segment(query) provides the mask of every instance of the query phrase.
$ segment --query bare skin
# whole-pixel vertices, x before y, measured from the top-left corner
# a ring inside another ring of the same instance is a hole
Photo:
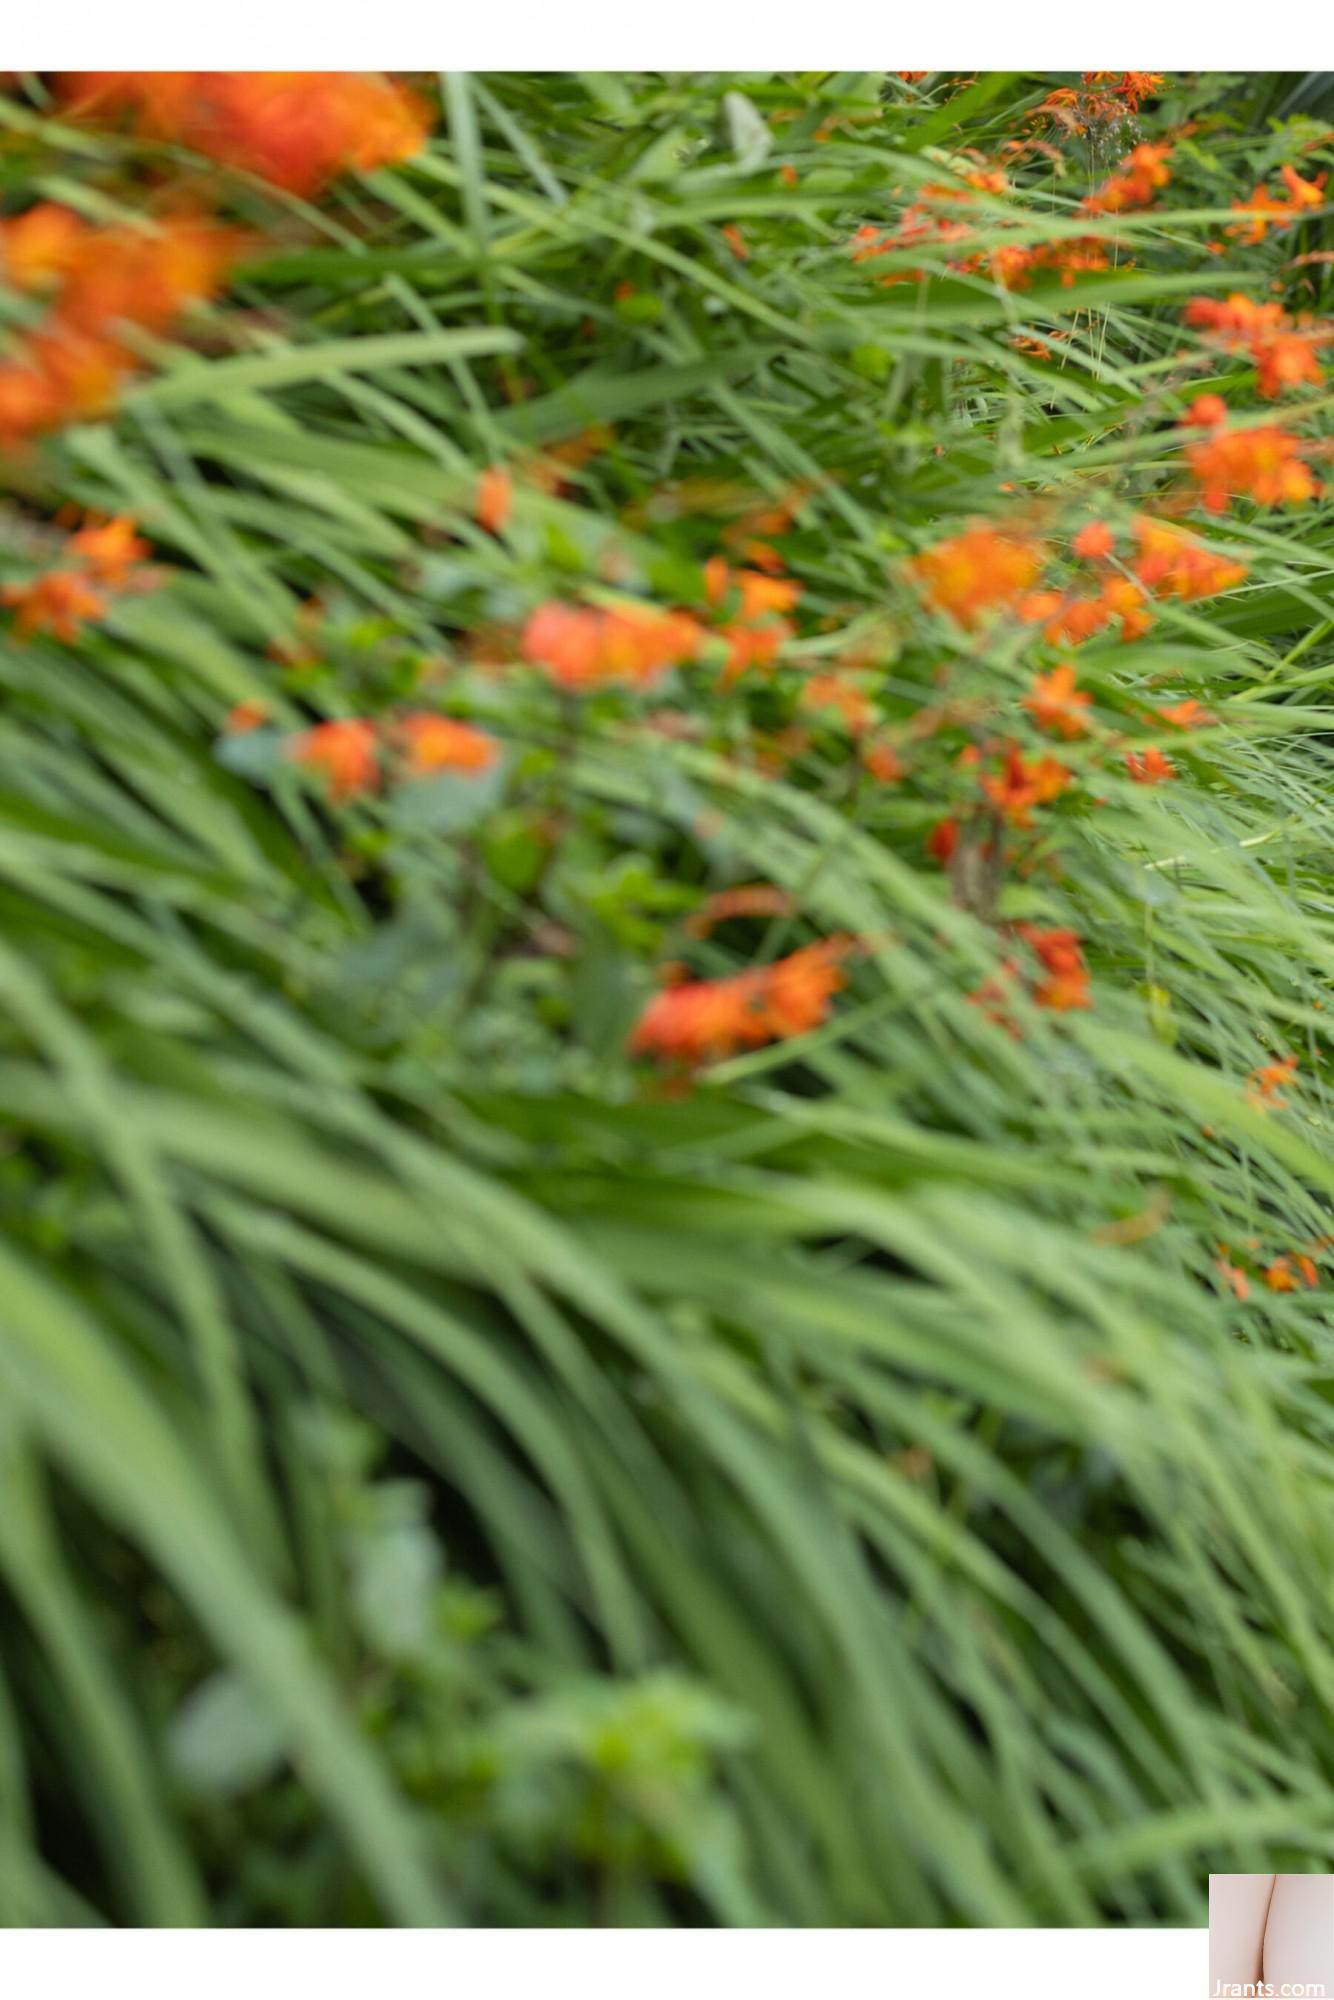
[[[1327,1875],[1213,1875],[1210,1882],[1210,1993],[1225,1996],[1263,1981],[1277,1992],[1285,1984],[1306,1986],[1313,1994],[1325,1993],[1334,2000],[1334,1877]]]
[[[1263,1957],[1263,1977],[1279,1993],[1284,1985],[1314,1987],[1334,1997],[1334,1878],[1327,1874],[1303,1875],[1278,1874],[1275,1881],[1266,1924]]]
[[[1211,1875],[1209,1894],[1210,1995],[1260,1981],[1266,1924],[1276,1879],[1274,1875]]]

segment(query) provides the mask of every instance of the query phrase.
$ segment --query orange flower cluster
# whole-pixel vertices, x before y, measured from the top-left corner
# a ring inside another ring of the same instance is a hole
[[[1034,987],[1032,996],[1038,1005],[1057,1011],[1090,1008],[1089,975],[1078,937],[1069,929],[1042,929],[1028,923],[1017,927],[1020,935],[1039,959],[1045,975]]]
[[[1282,1091],[1292,1083],[1299,1065],[1296,1057],[1288,1055],[1273,1062],[1259,1066],[1251,1071],[1248,1078],[1247,1099],[1256,1109],[1281,1108],[1288,1102]]]
[[[1031,986],[1031,998],[1038,1006],[1061,1012],[1091,1008],[1090,977],[1078,937],[1072,930],[1061,928],[1046,929],[1030,924],[1019,924],[1015,931],[1037,958],[1043,971]],[[1012,995],[1021,973],[1020,963],[1013,955],[1002,960],[997,973],[967,996],[988,1018],[1016,1038],[1020,1033],[1009,1009]]]
[[[1166,163],[1172,152],[1171,145],[1143,143],[1135,147],[1120,163],[1117,170],[1081,204],[1082,212],[1091,215],[1113,214],[1142,209],[1151,205],[1160,189],[1169,183],[1171,176]]]
[[[648,1003],[631,1034],[631,1052],[689,1066],[805,1033],[824,1023],[833,996],[847,983],[843,963],[850,948],[849,940],[836,938],[809,945],[773,963],[719,979],[690,981],[664,989]]]
[[[849,246],[853,262],[863,262],[899,251],[920,250],[968,240],[975,234],[972,223],[937,214],[925,199],[905,208],[897,230],[884,234],[870,224],[863,225],[854,233]],[[887,285],[918,282],[930,275],[923,268],[916,267],[885,276],[881,282]],[[956,200],[967,198],[965,189],[945,189],[945,194]],[[928,188],[923,190],[924,198],[934,191]]]
[[[1078,646],[1107,628],[1114,620],[1120,622],[1122,639],[1126,642],[1144,635],[1154,620],[1147,606],[1146,592],[1139,584],[1120,575],[1108,575],[1097,595],[1042,590],[1026,595],[1017,608],[1019,616],[1024,623],[1043,623],[1045,639],[1052,645]]]
[[[1026,290],[1035,276],[1045,272],[1057,272],[1063,288],[1071,288],[1078,273],[1104,271],[1110,268],[1108,246],[1101,238],[1089,235],[1029,245],[1001,245],[955,266],[962,271],[987,270],[997,283],[1010,290]]]
[[[1263,1275],[1267,1287],[1274,1292],[1292,1292],[1298,1289],[1299,1281],[1308,1288],[1315,1288],[1319,1282],[1319,1273],[1315,1262],[1309,1255],[1294,1253],[1278,1255],[1265,1269]]]
[[[1051,802],[1073,783],[1071,772],[1055,758],[1046,756],[1033,760],[1026,760],[1019,745],[1009,742],[1002,750],[1002,767],[1000,773],[983,773],[980,778],[981,787],[994,808],[1012,826],[1023,829],[1031,828],[1033,808]]]
[[[1163,73],[1131,72],[1085,72],[1081,80],[1088,89],[1110,89],[1128,114],[1136,114],[1145,100],[1156,95],[1162,90],[1165,80]]]
[[[1231,1290],[1238,1301],[1243,1303],[1249,1298],[1250,1288],[1249,1279],[1244,1270],[1231,1261],[1229,1246],[1220,1243],[1216,1260],[1216,1266],[1224,1282]]]
[[[613,610],[575,606],[553,600],[538,607],[528,619],[519,642],[523,658],[544,671],[555,684],[570,691],[584,691],[612,684],[650,685],[672,666],[696,659],[704,638],[704,629],[689,614],[663,611],[648,604],[627,605]]]
[[[906,565],[930,602],[970,631],[988,611],[1008,611],[1025,623],[1042,625],[1048,644],[1077,647],[1117,622],[1124,642],[1141,637],[1153,624],[1150,595],[1196,599],[1226,590],[1246,577],[1245,565],[1220,557],[1176,528],[1140,515],[1132,525],[1137,546],[1132,577],[1105,571],[1097,593],[1031,587],[1046,562],[1046,550],[1030,536],[979,523],[923,552]],[[1074,551],[1084,560],[1099,564],[1114,551],[1115,537],[1107,523],[1090,522],[1074,537]],[[1050,684],[1050,703],[1063,704],[1065,686],[1073,686],[1073,668],[1057,668]],[[1261,437],[1261,452],[1248,462],[1261,491],[1273,439]],[[1036,712],[1045,699],[1037,683],[1027,705]],[[1083,707],[1083,698],[1075,698],[1074,710]],[[1296,483],[1288,473],[1291,492],[1295,495]],[[1054,727],[1049,717],[1041,726]]]
[[[391,727],[391,738],[403,754],[408,774],[412,776],[429,776],[451,771],[469,773],[486,770],[494,764],[499,750],[496,740],[481,730],[451,718],[428,712],[407,714]]]
[[[427,712],[414,712],[381,724],[364,718],[337,719],[318,724],[288,740],[284,750],[289,760],[320,775],[334,804],[378,790],[381,776],[380,751],[383,743],[400,755],[404,776],[425,777],[452,771],[472,775],[491,767],[499,753],[499,744],[486,733],[456,720]]]
[[[853,736],[864,734],[879,718],[879,712],[866,692],[845,674],[826,673],[812,676],[803,687],[800,698],[801,708],[837,721]]]
[[[1150,747],[1140,753],[1126,752],[1125,763],[1128,773],[1135,782],[1143,784],[1156,784],[1168,781],[1176,777],[1176,769],[1170,758],[1156,748]]]
[[[1301,441],[1275,424],[1263,424],[1228,432],[1219,431],[1209,438],[1186,446],[1185,457],[1189,471],[1199,486],[1203,508],[1214,513],[1224,513],[1233,497],[1248,496],[1263,506],[1298,504],[1316,497],[1321,487],[1303,456]]]
[[[1076,690],[1076,668],[1068,662],[1057,666],[1045,675],[1037,675],[1022,705],[1031,713],[1038,728],[1068,739],[1077,738],[1088,730],[1087,710],[1092,702],[1088,692]]]
[[[1301,1249],[1279,1254],[1258,1273],[1269,1290],[1278,1293],[1293,1293],[1303,1286],[1311,1290],[1319,1286],[1320,1274],[1315,1255],[1329,1249],[1329,1238],[1320,1238]],[[1216,1269],[1239,1301],[1244,1302],[1250,1297],[1250,1279],[1246,1271],[1234,1261],[1231,1246],[1220,1242],[1217,1247]],[[1245,1249],[1251,1252],[1259,1251],[1259,1238],[1248,1238]]]
[[[22,337],[16,358],[0,364],[0,439],[11,443],[105,411],[124,379],[140,365],[124,337],[129,329],[165,334],[187,307],[208,299],[219,289],[240,245],[238,234],[197,215],[167,216],[155,225],[96,227],[59,204],[43,203],[0,225],[0,274],[13,289],[48,301],[47,315],[37,330]]]
[[[0,601],[15,613],[14,631],[20,639],[45,631],[64,643],[73,643],[85,623],[105,616],[109,593],[137,586],[136,568],[149,553],[149,545],[138,536],[133,522],[126,516],[103,521],[90,515],[81,529],[69,536],[64,546],[68,565],[54,568],[25,583],[5,585],[0,591]]]
[[[863,225],[850,240],[852,260],[861,262],[894,252],[963,244],[975,235],[975,223],[959,216],[958,207],[972,201],[976,191],[1000,195],[1009,193],[1009,181],[1000,169],[980,167],[963,175],[961,184],[930,183],[923,185],[916,200],[904,210],[896,230],[882,234],[872,225]],[[1016,246],[978,252],[968,258],[951,260],[948,268],[963,273],[986,271],[1007,287],[1022,288],[1037,269],[1061,269],[1064,283],[1072,283],[1075,268],[1106,268],[1101,245],[1091,238],[1070,243],[1020,247]],[[885,285],[920,281],[930,274],[916,267],[882,278]]]
[[[1115,545],[1115,533],[1107,523],[1096,520],[1085,524],[1075,535],[1072,542],[1072,548],[1075,555],[1086,561],[1099,561],[1110,555]]]
[[[897,229],[884,234],[868,223],[856,231],[849,245],[854,262],[862,262],[894,252],[962,245],[975,235],[975,224],[959,216],[958,206],[972,201],[975,191],[1005,194],[1010,185],[1001,170],[980,168],[965,175],[963,185],[928,183],[921,189],[917,200],[904,210]],[[1009,290],[1023,290],[1042,272],[1058,272],[1063,286],[1069,288],[1080,271],[1102,271],[1111,267],[1107,245],[1097,236],[1085,236],[1029,245],[1005,244],[949,260],[949,268],[962,274],[984,273]],[[916,267],[882,277],[883,285],[918,282],[930,275],[923,267]]]
[[[711,604],[721,607],[733,599],[736,614],[718,627],[718,635],[728,643],[729,655],[722,679],[727,686],[752,668],[766,668],[774,665],[783,644],[793,636],[794,627],[785,614],[795,609],[801,595],[801,586],[796,580],[760,569],[731,570],[723,556],[712,556],[703,567],[706,594]],[[762,557],[771,572],[781,558],[762,544],[748,541],[744,544],[753,557]]]
[[[1142,584],[1159,595],[1192,601],[1220,593],[1243,581],[1247,573],[1245,564],[1220,556],[1176,528],[1146,516],[1137,516],[1133,525],[1137,548],[1134,570]]]
[[[1045,559],[1045,551],[1033,538],[1017,533],[1008,533],[981,522],[925,550],[907,565],[931,604],[971,631],[988,612],[1015,610],[1037,580]]]
[[[431,122],[425,106],[408,90],[383,76],[350,72],[165,72],[67,73],[59,80],[58,91],[66,112],[101,122],[125,123],[140,136],[179,143],[228,167],[245,170],[299,195],[313,196],[346,169],[370,171],[411,158],[427,140]]]
[[[931,830],[925,844],[928,855],[944,867],[948,867],[957,851],[960,837],[960,825],[953,816],[947,816],[936,823]]]
[[[1257,370],[1257,385],[1262,396],[1271,399],[1303,383],[1319,384],[1324,379],[1313,349],[1329,337],[1322,329],[1299,328],[1281,306],[1273,302],[1259,304],[1243,294],[1233,293],[1224,301],[1201,297],[1190,300],[1184,314],[1185,324],[1211,332],[1227,350],[1245,349]]]
[[[1032,115],[1036,118],[1047,116],[1073,133],[1086,134],[1094,125],[1114,123],[1134,115],[1146,99],[1157,94],[1163,86],[1164,78],[1160,73],[1134,72],[1086,72],[1082,74],[1082,91],[1066,86],[1051,91]]]
[[[1213,726],[1218,720],[1217,716],[1203,708],[1196,698],[1190,697],[1171,707],[1164,707],[1158,710],[1158,717],[1172,726],[1185,730]]]
[[[374,723],[364,719],[338,719],[319,724],[290,739],[284,751],[289,760],[318,774],[326,784],[331,801],[339,804],[354,796],[375,791],[379,783],[378,734]]]
[[[1246,217],[1246,221],[1229,227],[1227,233],[1241,238],[1245,244],[1252,245],[1264,241],[1269,228],[1286,229],[1301,218],[1304,211],[1323,207],[1325,199],[1324,190],[1327,174],[1323,171],[1312,181],[1304,180],[1290,164],[1285,163],[1280,170],[1287,192],[1285,196],[1277,196],[1258,184],[1249,200],[1232,202],[1232,209]]]

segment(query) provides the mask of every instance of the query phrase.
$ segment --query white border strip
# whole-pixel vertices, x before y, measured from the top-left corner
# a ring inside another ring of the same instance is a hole
[[[144,2000],[145,1995],[185,1994],[192,2000],[364,1999],[369,1993],[407,2000],[657,2000],[716,2000],[754,1993],[768,2000],[975,2000],[1205,2000],[1208,1982],[1207,1934],[1204,1930],[696,1931],[565,1931],[0,1932],[0,1992],[59,2000]]]

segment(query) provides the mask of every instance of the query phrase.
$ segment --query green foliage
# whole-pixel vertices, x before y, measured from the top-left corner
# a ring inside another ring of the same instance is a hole
[[[1239,289],[1317,313],[1330,303],[1323,210],[1253,246],[1223,234],[1258,180],[1331,164],[1327,78],[1189,76],[1116,129],[1072,136],[1037,108],[1070,78],[754,75],[451,77],[432,144],[401,169],[345,178],[318,208],[239,177],[227,198],[257,239],[232,288],[99,419],[7,460],[0,581],[28,579],[62,502],[135,515],[161,576],[71,643],[0,637],[0,1919],[8,1923],[993,1924],[1199,1923],[1209,1870],[1327,1867],[1334,1852],[1334,1477],[1329,1284],[1271,1292],[1261,1271],[1332,1234],[1329,1121],[1331,506],[1192,515],[1192,533],[1249,565],[1245,584],[1079,650],[1098,743],[1054,746],[1080,778],[1020,841],[1022,865],[938,867],[927,835],[977,796],[961,752],[993,732],[1047,751],[1020,699],[1067,651],[1011,619],[968,632],[924,604],[904,561],[967,523],[1033,509],[1066,585],[1070,534],[1095,513],[1118,529],[1181,492],[1179,417],[1202,389],[1256,405],[1251,362],[1182,330],[1185,300]],[[626,1037],[666,960],[721,977],[839,933],[861,941],[824,1024],[675,1077],[630,1056]],[[710,632],[702,654],[653,682],[570,695],[520,659],[517,633],[539,603],[681,606]],[[1103,234],[1115,267],[1009,291],[939,246],[858,263],[853,231],[893,229],[916,193],[1038,134],[974,211],[981,246]],[[288,752],[313,721],[445,712],[501,745],[485,772],[404,776],[340,804]],[[769,540],[803,593],[775,668],[732,681],[705,568],[738,523],[798,496]],[[36,81],[4,110],[7,197],[134,201],[142,148],[39,116]],[[1013,996],[1014,1035],[968,997],[997,972],[1022,922],[1076,930],[1091,972],[1092,1009],[1060,1015]],[[1192,121],[1153,208],[1089,224],[1077,204],[1132,145]],[[869,776],[855,733],[801,704],[812,674],[849,670],[909,764],[901,783]],[[763,879],[791,912],[690,926],[710,893]],[[476,520],[479,477],[509,467],[514,515],[497,533]],[[1330,400],[1308,387],[1277,418],[1318,448]],[[1120,747],[1171,749],[1174,783],[1132,783]],[[1287,1106],[1256,1101],[1250,1073],[1297,1055]],[[1194,695],[1218,720],[1175,734],[1152,711]],[[927,738],[912,729],[945,688],[958,713]],[[1243,1302],[1219,1273],[1219,1244],[1251,1281]],[[266,705],[260,729],[226,730],[238,702]]]

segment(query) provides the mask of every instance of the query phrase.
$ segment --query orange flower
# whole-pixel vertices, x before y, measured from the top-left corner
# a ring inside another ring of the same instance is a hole
[[[736,886],[710,894],[702,906],[687,919],[684,928],[690,936],[702,938],[708,936],[719,923],[737,918],[761,916],[773,917],[791,915],[797,906],[790,893],[772,884],[756,883]]]
[[[1045,591],[1030,594],[1019,605],[1019,616],[1026,622],[1044,621],[1044,636],[1051,645],[1079,646],[1102,631],[1115,619],[1120,619],[1122,640],[1136,639],[1151,627],[1153,619],[1140,584],[1115,574],[1108,577],[1098,595],[1086,596]]]
[[[331,720],[310,728],[289,741],[285,751],[290,760],[320,774],[326,782],[331,800],[337,804],[360,793],[372,792],[377,788],[379,777],[375,726],[369,721],[360,719]]]
[[[749,256],[749,250],[741,230],[736,224],[729,223],[724,225],[721,232],[732,254],[740,261],[746,261]]]
[[[1060,599],[1060,608],[1044,627],[1044,636],[1050,644],[1078,646],[1104,629],[1110,621],[1111,613],[1103,595],[1090,597],[1069,596]]]
[[[935,824],[927,838],[926,847],[928,854],[943,866],[948,866],[957,849],[960,833],[958,822],[948,816]]]
[[[113,588],[123,587],[132,567],[150,554],[150,545],[137,535],[134,521],[127,516],[118,516],[98,524],[90,518],[82,528],[68,538],[68,551],[84,560],[101,582]]]
[[[1228,350],[1245,348],[1257,370],[1257,388],[1268,400],[1277,397],[1284,389],[1305,383],[1319,384],[1324,377],[1313,350],[1326,336],[1322,331],[1296,328],[1289,315],[1275,302],[1258,304],[1242,294],[1232,293],[1224,302],[1202,297],[1189,301],[1184,316],[1187,325],[1207,330]]]
[[[1115,544],[1114,532],[1105,522],[1093,521],[1086,524],[1075,536],[1072,545],[1075,554],[1084,560],[1098,560],[1110,554]]]
[[[1248,1079],[1247,1099],[1256,1108],[1282,1107],[1288,1102],[1282,1091],[1292,1083],[1299,1065],[1297,1058],[1289,1055],[1278,1060],[1258,1067],[1250,1072]]]
[[[972,200],[968,188],[928,183],[921,189],[919,199],[904,210],[896,231],[883,235],[871,224],[860,226],[851,239],[850,250],[854,261],[861,262],[894,252],[927,249],[968,239],[973,236],[973,224],[937,210],[941,202],[951,205]],[[881,281],[888,285],[919,281],[928,275],[922,268],[913,268],[896,272]]]
[[[1049,803],[1073,782],[1071,773],[1055,759],[1048,756],[1032,761],[1025,760],[1017,744],[1005,745],[1003,770],[1000,775],[982,774],[981,787],[998,812],[1015,828],[1028,828],[1031,824],[1031,811],[1036,806]]]
[[[1155,784],[1168,781],[1176,777],[1176,770],[1169,757],[1155,747],[1149,747],[1141,753],[1127,752],[1125,756],[1126,767],[1133,781],[1143,784]]]
[[[65,109],[73,115],[110,121],[129,116],[147,137],[166,138],[177,135],[187,117],[196,82],[195,72],[87,72],[65,73],[58,81],[58,93]]]
[[[853,735],[862,733],[876,720],[877,711],[869,697],[844,676],[832,673],[813,676],[802,690],[800,705],[803,710],[819,711],[837,716]]]
[[[1112,577],[1103,587],[1101,602],[1109,617],[1120,619],[1122,643],[1139,638],[1152,627],[1155,615],[1148,609],[1145,592],[1139,584],[1128,578]]]
[[[163,219],[153,226],[127,225],[88,232],[57,303],[60,321],[98,339],[116,331],[121,322],[154,331],[165,331],[186,307],[209,299],[220,289],[228,268],[242,249],[241,235],[204,217],[184,215]]]
[[[1084,213],[1094,215],[1116,213],[1145,208],[1153,202],[1159,189],[1167,185],[1171,177],[1166,161],[1171,157],[1172,147],[1168,144],[1143,143],[1137,146],[1120,162],[1118,170],[1081,204]]]
[[[50,388],[58,422],[104,414],[111,406],[130,364],[119,345],[57,319],[47,328],[31,336],[27,344],[28,357]]]
[[[1001,961],[996,973],[988,978],[966,997],[969,1003],[978,1007],[985,1017],[995,1025],[1002,1028],[1015,1039],[1020,1039],[1020,1031],[1010,1011],[1014,992],[1014,983],[1018,977],[1018,965],[1012,958]]]
[[[1188,698],[1174,706],[1160,708],[1158,713],[1162,719],[1175,727],[1186,729],[1205,727],[1215,724],[1219,718],[1202,707],[1196,698]]]
[[[538,607],[529,618],[520,640],[523,658],[544,669],[558,685],[575,691],[617,682],[647,685],[673,665],[695,659],[704,636],[701,627],[685,613],[665,612],[646,604],[609,610],[570,606],[554,601]]]
[[[84,622],[104,617],[107,607],[106,597],[79,570],[51,570],[26,584],[9,584],[0,589],[0,601],[15,611],[15,630],[20,639],[44,630],[65,643],[73,643]]]
[[[952,617],[966,629],[973,629],[983,614],[998,610],[1014,610],[1036,581],[1042,567],[1043,551],[1030,538],[1005,533],[983,522],[929,548],[910,562],[908,568],[920,583],[929,602]]]
[[[56,385],[29,360],[0,364],[0,442],[10,445],[55,427],[61,421],[62,409]]]
[[[1190,601],[1222,592],[1245,579],[1247,566],[1220,556],[1175,528],[1141,515],[1133,522],[1137,551],[1134,567],[1136,576],[1145,587],[1165,596],[1173,596]]]
[[[6,281],[17,290],[27,293],[49,289],[70,275],[76,265],[91,228],[75,211],[56,203],[42,202],[14,218],[0,223],[0,268]]]
[[[1091,1007],[1089,976],[1078,937],[1068,929],[1042,929],[1027,923],[1017,926],[1020,934],[1039,959],[1046,975],[1033,989],[1033,998],[1037,1004],[1055,1011],[1067,1011]]]
[[[1316,496],[1320,486],[1303,457],[1300,441],[1277,425],[1261,425],[1219,434],[1187,446],[1184,454],[1191,474],[1200,487],[1202,505],[1212,513],[1225,512],[1232,498],[1244,494],[1264,506],[1301,503]]]
[[[422,148],[431,122],[423,102],[383,76],[350,72],[153,72],[69,74],[60,79],[59,92],[68,111],[104,121],[125,119],[142,135],[176,141],[225,165],[253,173],[297,194],[313,195],[344,170],[369,171],[407,159]]]
[[[1292,1268],[1292,1260],[1286,1255],[1279,1255],[1267,1266],[1263,1274],[1265,1282],[1269,1289],[1275,1292],[1295,1292],[1298,1288],[1298,1279]]]
[[[1225,1283],[1230,1287],[1239,1302],[1245,1302],[1249,1296],[1249,1281],[1244,1271],[1229,1261],[1226,1251],[1226,1246],[1220,1246],[1221,1253],[1216,1260],[1216,1266]]]
[[[726,559],[720,555],[713,555],[703,564],[703,573],[706,597],[711,604],[718,605],[725,599],[729,588],[730,572]]]
[[[1063,288],[1072,288],[1077,273],[1105,271],[1111,267],[1108,247],[1099,237],[1091,236],[1058,239],[1034,245],[1002,244],[993,249],[981,252],[954,267],[962,271],[985,270],[997,283],[1010,290],[1026,290],[1037,273],[1052,272],[1058,274]]]
[[[1026,592],[1016,603],[1015,614],[1022,623],[1043,623],[1060,614],[1066,602],[1061,592],[1051,589]]]
[[[782,615],[794,608],[801,596],[801,585],[794,580],[766,575],[757,571],[744,570],[737,573],[735,580],[741,592],[741,616],[743,620],[753,621],[769,613]]]
[[[661,991],[647,1004],[629,1040],[632,1052],[690,1066],[810,1031],[825,1021],[832,997],[847,982],[841,963],[848,950],[847,940],[833,939],[807,946],[774,963],[715,980],[690,981]]]
[[[1143,101],[1160,93],[1166,80],[1163,73],[1126,72],[1120,74],[1119,79],[1113,86],[1116,95],[1120,97],[1131,114],[1137,113]]]
[[[1283,163],[1279,169],[1288,191],[1290,203],[1296,212],[1304,208],[1319,208],[1325,204],[1325,183],[1328,177],[1327,171],[1321,171],[1313,182],[1303,179],[1290,163]]]
[[[489,532],[498,535],[502,534],[511,516],[513,504],[513,484],[509,472],[501,466],[490,466],[482,474],[478,483],[475,512],[479,525]]]
[[[862,764],[871,777],[882,783],[898,783],[906,774],[906,767],[895,745],[886,739],[865,744],[861,753]]]
[[[1280,169],[1287,191],[1287,196],[1273,196],[1262,184],[1256,186],[1249,200],[1232,202],[1232,209],[1248,218],[1246,222],[1231,226],[1226,233],[1238,236],[1249,246],[1263,241],[1270,227],[1283,230],[1299,219],[1304,210],[1323,206],[1326,173],[1320,173],[1314,182],[1304,180],[1290,164],[1286,163]]]
[[[1205,428],[1213,428],[1226,422],[1229,413],[1227,404],[1221,396],[1211,393],[1197,397],[1186,412],[1182,420],[1183,425]]]
[[[753,667],[762,669],[770,667],[775,663],[784,640],[791,636],[792,628],[785,621],[754,627],[737,624],[728,624],[718,628],[718,636],[728,642],[729,654],[723,677],[723,685],[728,686]]]
[[[4,226],[0,243],[12,282],[24,287],[54,285],[56,294],[44,322],[21,340],[17,357],[0,368],[0,436],[12,442],[53,428],[73,418],[103,414],[137,363],[122,339],[126,326],[164,333],[186,306],[210,296],[219,286],[241,243],[237,233],[200,218],[178,215],[153,226],[94,228],[54,205],[44,204]]]
[[[1304,383],[1319,385],[1323,380],[1323,371],[1315,357],[1314,346],[1323,336],[1312,333],[1283,332],[1251,348],[1257,371],[1257,388],[1262,396],[1273,400],[1286,389],[1298,387]]]
[[[395,739],[403,751],[408,771],[412,776],[427,776],[449,771],[478,772],[489,768],[496,760],[499,746],[493,737],[471,726],[444,716],[427,713],[412,713],[401,718],[394,730]]]
[[[1030,694],[1024,697],[1022,705],[1029,710],[1040,729],[1072,739],[1085,733],[1088,726],[1087,709],[1092,701],[1089,693],[1076,690],[1076,670],[1071,663],[1062,663],[1046,674],[1035,676]]]
[[[1183,315],[1186,325],[1205,329],[1230,342],[1243,344],[1257,337],[1264,338],[1290,324],[1289,317],[1280,305],[1272,302],[1261,304],[1244,294],[1233,292],[1223,301],[1200,296],[1189,300]]]
[[[256,698],[236,703],[229,712],[223,726],[226,734],[245,734],[263,726],[268,721],[270,712],[266,703]]]

